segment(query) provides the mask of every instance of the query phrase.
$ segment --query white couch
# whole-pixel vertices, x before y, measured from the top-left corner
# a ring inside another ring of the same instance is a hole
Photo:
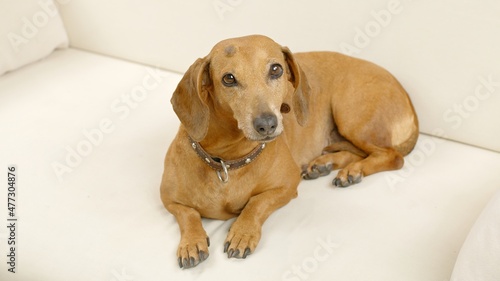
[[[500,7],[497,2],[443,1],[378,0],[365,3],[344,0],[311,2],[222,0],[206,1],[59,0],[59,15],[50,0],[0,1],[0,119],[0,201],[7,203],[9,182],[8,167],[15,166],[15,207],[10,210],[2,202],[0,210],[1,225],[15,224],[15,231],[4,226],[0,227],[0,280],[308,280],[391,280],[420,281],[499,280],[500,226],[500,114],[499,27],[497,17]],[[165,210],[158,196],[165,152],[180,123],[170,107],[169,99],[183,72],[198,57],[204,56],[220,39],[253,33],[266,34],[294,51],[319,50],[341,51],[376,62],[391,71],[408,90],[419,115],[422,133],[414,152],[408,156],[403,170],[381,173],[365,178],[361,184],[344,189],[331,186],[332,176],[300,183],[299,197],[272,215],[264,226],[262,239],[255,253],[245,260],[228,259],[223,252],[223,240],[232,221],[202,221],[211,239],[210,258],[195,268],[183,271],[177,267],[176,250],[180,235],[174,217]],[[15,264],[8,264],[13,253]],[[7,271],[14,266],[16,273]]]

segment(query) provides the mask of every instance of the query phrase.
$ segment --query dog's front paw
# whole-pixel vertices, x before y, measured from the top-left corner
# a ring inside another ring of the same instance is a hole
[[[178,264],[180,268],[190,268],[195,266],[202,262],[208,258],[209,254],[208,248],[210,244],[209,238],[201,236],[202,237],[190,238],[182,238],[178,248],[177,257],[178,255]]]
[[[246,225],[243,223],[239,223],[238,219],[231,227],[225,242],[224,247],[224,253],[227,253],[228,258],[241,258],[245,259],[249,255],[253,253],[261,237],[261,226],[253,225]]]

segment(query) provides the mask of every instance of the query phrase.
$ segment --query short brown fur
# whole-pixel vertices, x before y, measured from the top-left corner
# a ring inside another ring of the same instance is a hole
[[[161,187],[161,197],[165,207],[176,217],[182,237],[177,252],[179,266],[186,268],[194,266],[208,257],[209,240],[201,222],[202,217],[225,220],[237,216],[229,231],[224,247],[229,257],[245,258],[254,251],[261,237],[261,227],[270,214],[297,196],[297,187],[301,178],[310,179],[329,174],[332,169],[341,169],[333,181],[336,186],[345,187],[358,182],[365,176],[382,171],[402,168],[404,157],[414,148],[418,135],[418,121],[410,99],[400,83],[387,71],[369,62],[332,52],[293,53],[266,37],[256,35],[225,40],[217,44],[207,56],[196,61],[184,75],[172,97],[173,107],[182,124],[166,155],[164,172]],[[237,159],[249,153],[260,143],[266,143],[265,149],[253,162],[239,169],[228,171],[229,181],[223,184],[212,168],[202,161],[193,149],[189,138],[195,140],[211,155],[225,159]],[[256,127],[256,122],[269,115],[274,116],[271,127]],[[272,69],[278,64],[283,70],[282,76],[276,78]],[[294,113],[286,114],[281,112],[283,102],[289,105]]]

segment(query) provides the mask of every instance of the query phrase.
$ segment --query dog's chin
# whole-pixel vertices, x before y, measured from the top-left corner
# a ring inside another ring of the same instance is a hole
[[[262,143],[267,143],[271,142],[275,140],[277,136],[269,136],[264,138],[260,140],[258,141]]]
[[[274,135],[266,136],[260,136],[255,135],[251,136],[247,136],[248,141],[249,140],[258,142],[263,143],[268,143],[273,141],[281,134],[272,134]]]

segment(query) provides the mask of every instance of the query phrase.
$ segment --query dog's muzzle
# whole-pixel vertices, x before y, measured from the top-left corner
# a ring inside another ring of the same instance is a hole
[[[278,125],[278,120],[276,116],[272,113],[263,113],[263,114],[253,120],[253,126],[256,131],[263,137],[271,137],[275,132]]]

